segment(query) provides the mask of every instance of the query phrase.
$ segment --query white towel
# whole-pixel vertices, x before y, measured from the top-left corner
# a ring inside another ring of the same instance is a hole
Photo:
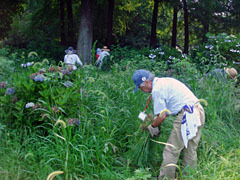
[[[196,114],[194,110],[193,105],[186,105],[182,108],[185,110],[183,116],[181,127],[181,132],[184,144],[184,145],[187,149],[188,141],[197,135],[198,128],[201,124],[200,119]]]

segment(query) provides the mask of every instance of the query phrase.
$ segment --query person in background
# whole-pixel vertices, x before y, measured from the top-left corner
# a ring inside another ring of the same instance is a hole
[[[96,59],[97,61],[100,55],[101,51],[101,49],[99,48],[97,48],[96,53]]]
[[[100,56],[99,57],[97,61],[96,62],[96,66],[99,67],[100,67],[103,62],[103,60],[105,57],[110,55],[109,51],[110,53],[110,48],[109,50],[107,46],[104,46],[101,50]]]
[[[217,79],[218,80],[224,80],[228,78],[234,80],[236,80],[238,73],[236,69],[234,68],[228,68],[224,67],[224,69],[215,69],[206,74],[207,77],[213,77]]]
[[[152,123],[147,127],[152,137],[159,135],[159,126],[161,125],[168,115],[168,113],[164,110],[168,109],[172,115],[176,116],[170,136],[167,143],[172,145],[166,145],[163,152],[163,161],[160,170],[160,174],[158,179],[175,179],[176,168],[181,151],[183,151],[183,165],[185,166],[196,167],[197,163],[197,155],[196,151],[201,135],[201,130],[205,122],[205,115],[204,110],[199,101],[199,100],[186,85],[179,81],[173,78],[167,77],[160,78],[156,77],[149,71],[143,69],[135,71],[132,78],[135,85],[135,92],[140,88],[143,92],[147,93],[151,93],[152,97],[155,117]]]
[[[64,63],[68,66],[73,70],[76,70],[77,68],[76,64],[79,64],[81,66],[83,65],[81,61],[76,53],[76,50],[73,49],[73,47],[69,47],[69,48],[65,50],[66,55],[64,57]]]

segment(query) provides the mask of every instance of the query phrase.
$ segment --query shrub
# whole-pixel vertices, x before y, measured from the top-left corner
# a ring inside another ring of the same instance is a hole
[[[15,62],[10,60],[5,57],[0,56],[0,82],[3,81],[8,81],[10,80],[13,73],[14,73],[15,67]]]

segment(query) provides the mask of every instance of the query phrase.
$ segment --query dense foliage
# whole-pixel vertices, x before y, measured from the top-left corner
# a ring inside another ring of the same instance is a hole
[[[90,44],[98,40],[97,48],[107,44],[109,46],[119,44],[122,46],[129,46],[137,48],[149,47],[151,33],[156,31],[156,46],[170,46],[173,39],[173,34],[176,33],[176,45],[183,50],[186,38],[189,40],[189,48],[192,49],[198,45],[206,42],[206,35],[208,32],[218,34],[223,32],[237,34],[239,33],[239,1],[212,0],[210,3],[208,0],[194,1],[185,0],[183,1],[163,0],[159,1],[147,0],[98,0],[89,7],[93,10],[92,21],[86,24],[92,24],[92,35]],[[56,59],[60,59],[62,56],[63,49],[69,46],[77,47],[78,40],[79,33],[80,17],[85,15],[81,11],[81,6],[86,0],[76,1],[71,1],[63,0],[59,1],[53,0],[30,0],[26,1],[22,0],[15,0],[13,1],[4,1],[0,9],[0,13],[2,16],[0,36],[0,46],[5,45],[21,48],[26,48],[32,51],[38,50],[45,54],[45,58],[50,55]],[[158,7],[156,23],[153,30],[152,17],[153,19],[154,2],[157,2]],[[183,7],[183,2],[186,2],[188,15],[189,23],[185,23]],[[176,10],[176,32],[174,32],[173,27],[174,7]],[[92,61],[83,60],[88,64]],[[189,27],[186,33],[186,25]],[[83,48],[77,50],[81,52]],[[111,15],[112,19],[108,19]]]
[[[0,134],[1,138],[0,153],[0,162],[1,176],[7,179],[44,179],[53,171],[61,170],[65,173],[57,177],[64,179],[150,179],[157,176],[162,159],[162,151],[165,146],[151,141],[147,141],[150,132],[140,130],[141,122],[137,117],[145,106],[149,95],[139,92],[133,93],[134,85],[131,78],[134,70],[142,68],[150,70],[158,76],[171,76],[181,80],[195,93],[197,97],[206,99],[209,105],[205,107],[206,117],[206,123],[198,150],[198,170],[184,169],[189,173],[181,178],[194,179],[240,179],[239,160],[240,156],[239,145],[239,82],[223,81],[205,77],[204,80],[200,80],[210,69],[232,65],[239,57],[239,38],[223,34],[216,36],[211,35],[207,45],[194,50],[189,56],[164,46],[152,50],[147,48],[138,50],[127,47],[122,48],[115,46],[102,70],[92,65],[87,65],[74,71],[69,71],[63,63],[42,58],[41,52],[29,52],[25,50],[11,51],[5,48],[0,50],[0,63],[5,66],[0,66],[0,120]],[[166,142],[169,135],[174,117],[168,117],[161,128],[161,136],[153,139],[162,142]],[[148,113],[152,113],[152,107],[148,107]],[[239,70],[235,63],[235,67]]]

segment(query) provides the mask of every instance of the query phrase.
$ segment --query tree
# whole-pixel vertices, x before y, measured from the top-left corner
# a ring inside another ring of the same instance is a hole
[[[113,32],[113,20],[114,4],[114,0],[109,0],[108,9],[108,13],[107,20],[108,18],[107,27],[107,45],[109,48],[112,44],[113,34],[112,36]]]
[[[201,38],[203,43],[205,43],[207,41],[206,34],[209,32],[210,24],[213,24],[214,20],[214,16],[215,12],[217,15],[220,9],[217,8],[217,5],[219,0],[210,0],[212,1],[206,0],[202,0],[200,1],[192,1],[188,4],[188,8],[191,10],[190,17],[191,18],[193,18],[193,21],[191,20],[192,23],[195,19],[199,22],[200,22],[199,27],[200,32],[193,32],[199,35],[196,36],[202,37]]]
[[[172,41],[171,46],[172,48],[176,48],[177,34],[177,16],[179,8],[180,7],[174,6],[173,15],[173,20],[172,35]]]
[[[182,0],[183,4],[184,16],[184,38],[185,36],[184,41],[184,53],[187,54],[188,54],[189,42],[189,27],[188,18],[189,14],[188,13],[188,9],[186,0]]]
[[[0,10],[0,39],[4,39],[5,38],[7,34],[10,29],[10,26],[12,22],[13,18],[16,14],[20,14],[19,15],[23,12],[23,0],[12,0],[10,1],[4,0],[1,1]]]
[[[67,0],[67,16],[68,32],[68,43],[69,47],[74,40],[74,34],[73,19],[72,4],[72,0]]]
[[[154,0],[154,7],[152,17],[151,32],[150,43],[150,47],[151,47],[155,48],[156,46],[156,30],[157,22],[158,12],[158,8],[159,0]]]
[[[64,45],[65,45],[66,40],[65,37],[65,23],[64,18],[65,20],[64,12],[64,8],[65,10],[64,5],[64,0],[60,0],[60,27],[61,31],[60,32],[61,40],[61,44]]]
[[[231,0],[230,2],[230,0],[226,2],[225,8],[227,9],[227,14],[229,15],[224,19],[226,19],[225,22],[226,20],[229,28],[230,26],[232,30],[231,31],[236,33],[236,34],[240,32],[240,1],[238,0]],[[226,29],[226,27],[223,28]]]
[[[93,8],[94,0],[82,0],[81,6],[80,9],[81,16],[80,17],[80,22],[78,38],[77,47],[77,51],[78,53],[85,63],[90,64],[91,62],[91,52],[93,36]]]

